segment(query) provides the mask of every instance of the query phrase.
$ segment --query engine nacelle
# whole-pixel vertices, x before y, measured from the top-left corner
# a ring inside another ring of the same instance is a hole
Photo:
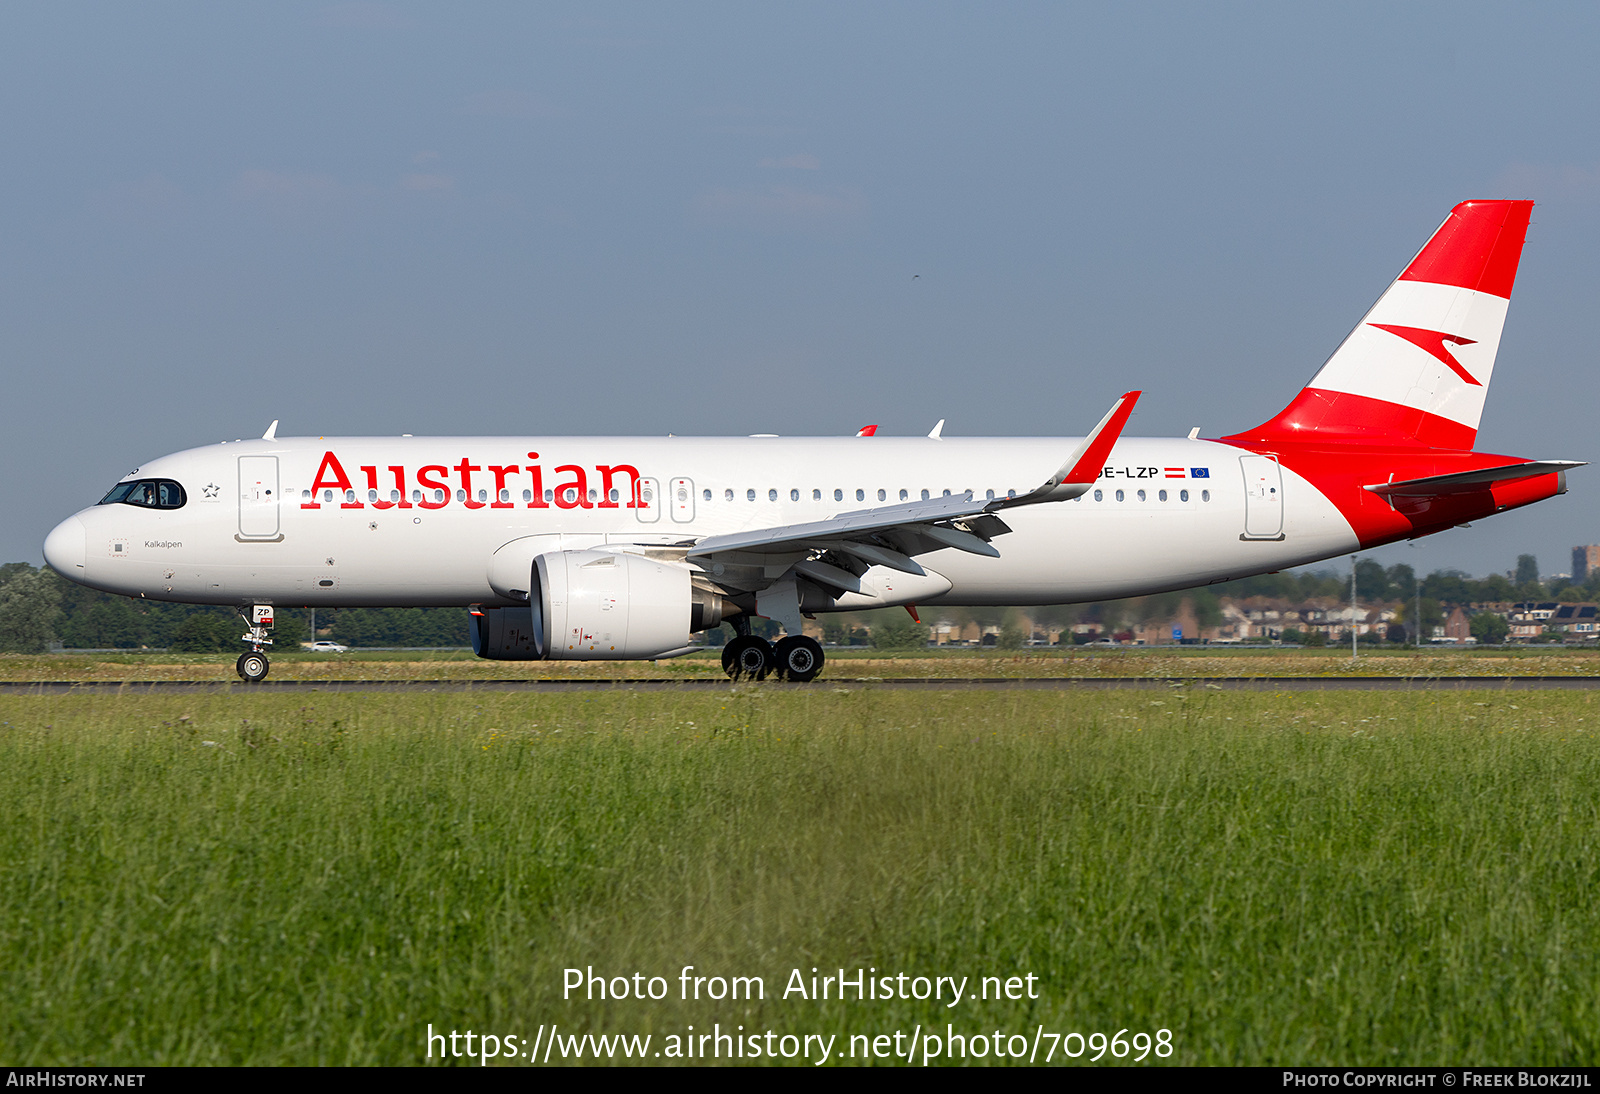
[[[473,617],[472,636],[474,653],[483,658],[502,660],[608,660],[649,659],[686,648],[691,632],[719,625],[724,615],[739,611],[719,595],[694,587],[687,566],[628,554],[579,550],[550,552],[537,556],[531,565],[529,605],[484,609]]]
[[[544,618],[546,657],[559,660],[645,659],[688,646],[694,596],[689,568],[634,555],[593,551],[564,551],[542,554],[534,560],[534,595],[539,597]]]

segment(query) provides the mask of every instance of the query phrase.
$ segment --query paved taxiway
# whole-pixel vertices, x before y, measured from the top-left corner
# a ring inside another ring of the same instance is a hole
[[[1600,688],[1600,676],[1473,676],[1469,677],[1311,677],[922,679],[823,678],[808,684],[791,684],[774,681],[736,684],[727,680],[707,679],[685,680],[569,680],[267,681],[249,685],[234,681],[98,681],[0,682],[0,694],[41,694],[126,692],[139,693],[198,691],[263,692],[395,692],[522,691],[548,693],[571,692],[714,692],[736,687],[756,687],[789,690],[855,688],[908,691],[979,691],[1170,690],[1176,688],[1269,692],[1341,691],[1588,690]]]

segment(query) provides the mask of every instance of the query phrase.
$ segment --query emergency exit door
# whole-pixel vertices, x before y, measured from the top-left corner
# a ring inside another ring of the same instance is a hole
[[[1283,539],[1283,499],[1281,469],[1275,458],[1257,455],[1240,457],[1246,492],[1245,530],[1241,539]]]
[[[244,539],[274,539],[279,537],[279,501],[278,456],[241,456],[238,461],[239,507],[239,538]]]
[[[671,512],[673,521],[681,523],[693,522],[695,513],[694,485],[691,479],[682,477],[671,479]]]
[[[640,523],[654,523],[659,521],[662,507],[659,481],[651,476],[638,479],[637,506],[634,511]]]

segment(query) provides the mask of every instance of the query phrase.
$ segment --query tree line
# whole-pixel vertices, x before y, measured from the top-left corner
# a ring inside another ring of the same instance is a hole
[[[48,569],[23,563],[0,564],[0,652],[41,652],[57,644],[66,649],[170,649],[191,652],[230,652],[242,649],[243,621],[232,608],[165,603],[110,594],[66,581]],[[456,647],[469,645],[467,612],[462,608],[360,609],[318,610],[315,615],[317,636],[353,646]],[[291,649],[312,638],[308,609],[289,609],[276,616],[273,637],[278,650]]]
[[[66,581],[49,570],[18,562],[0,565],[0,652],[37,652],[58,643],[67,649],[120,649],[163,648],[190,651],[227,651],[240,648],[243,623],[234,611],[223,607],[170,604],[108,594]],[[1187,599],[1201,627],[1221,623],[1221,597],[1240,599],[1262,597],[1286,601],[1349,600],[1349,571],[1324,570],[1260,575],[1196,589],[1100,603],[1029,608],[959,608],[938,611],[938,619],[998,628],[1004,646],[1023,646],[1030,636],[1024,618],[1044,627],[1089,622],[1106,635],[1136,624],[1172,618]],[[1600,602],[1600,571],[1577,583],[1566,577],[1541,582],[1536,557],[1524,553],[1511,573],[1474,578],[1458,570],[1437,570],[1419,579],[1409,564],[1382,565],[1366,558],[1356,562],[1356,595],[1362,604],[1400,601],[1397,618],[1408,625],[1420,590],[1422,627],[1436,626],[1450,607],[1497,602],[1529,601]],[[469,645],[467,612],[459,608],[355,608],[316,611],[317,637],[365,647],[459,647]],[[926,642],[927,626],[914,623],[902,609],[846,614],[824,618],[825,638],[838,644],[920,645]],[[310,611],[296,608],[278,616],[274,637],[280,650],[310,639]],[[760,630],[776,630],[771,621],[759,620]]]

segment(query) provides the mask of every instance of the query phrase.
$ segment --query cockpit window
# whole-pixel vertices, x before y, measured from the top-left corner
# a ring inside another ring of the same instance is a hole
[[[117,484],[102,500],[99,504],[125,503],[142,507],[161,509],[180,509],[186,502],[186,493],[178,482],[167,480],[137,480]]]

